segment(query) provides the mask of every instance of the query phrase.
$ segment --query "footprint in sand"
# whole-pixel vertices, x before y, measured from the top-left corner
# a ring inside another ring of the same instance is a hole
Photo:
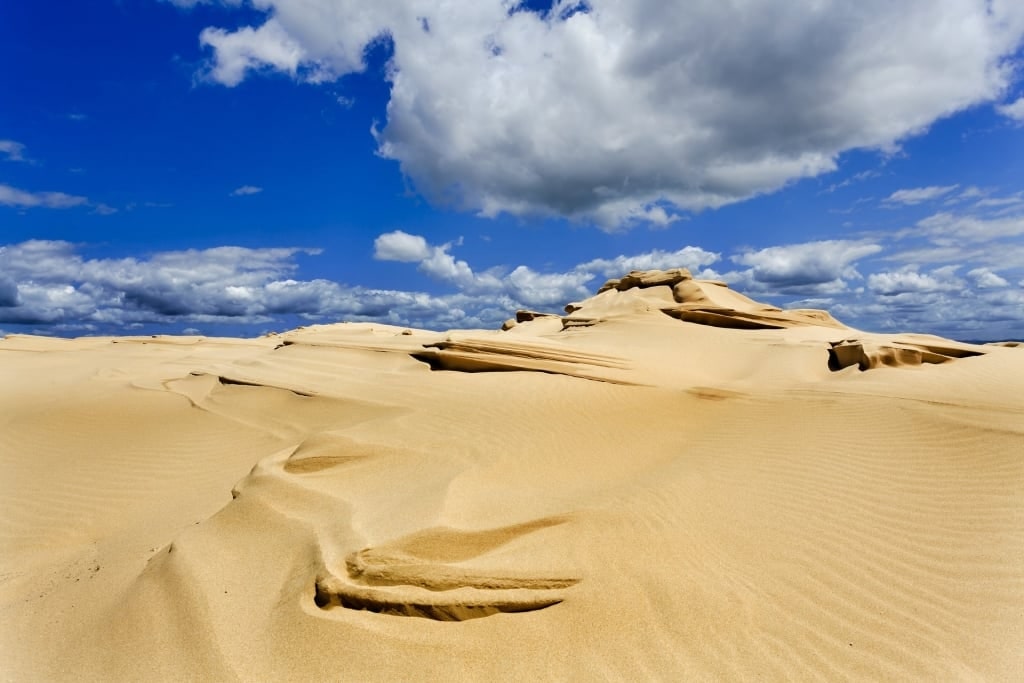
[[[344,577],[325,570],[316,580],[315,601],[319,608],[340,607],[392,615],[422,617],[444,621],[461,621],[506,612],[524,612],[542,609],[563,602],[563,590],[579,583],[579,578],[556,572],[513,571],[488,571],[467,567],[463,563],[484,556],[520,537],[568,521],[563,517],[551,517],[520,524],[483,531],[463,531],[441,527],[426,529],[381,546],[366,548],[347,556]]]

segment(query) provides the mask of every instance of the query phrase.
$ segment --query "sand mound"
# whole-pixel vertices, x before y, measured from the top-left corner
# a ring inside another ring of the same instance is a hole
[[[778,329],[803,325],[813,325],[846,328],[825,311],[809,309],[784,310],[757,302],[730,289],[725,282],[706,280],[694,280],[688,269],[632,271],[623,278],[609,280],[599,290],[598,295],[584,302],[567,305],[566,312],[571,314],[601,311],[612,315],[625,307],[616,293],[633,292],[629,299],[634,302],[645,301],[650,304],[668,303],[666,288],[670,291],[673,305],[658,306],[662,312],[680,320],[717,327],[741,329]],[[631,310],[639,310],[634,303]]]
[[[502,329],[437,333],[368,323],[313,326],[257,340],[155,337],[57,340],[20,336],[0,340],[0,607],[0,678],[14,680],[713,680],[1018,680],[1024,677],[1024,532],[1024,356],[1017,347],[963,344],[926,335],[877,335],[846,327],[824,312],[780,310],[679,270],[632,272],[560,314],[522,311]]]

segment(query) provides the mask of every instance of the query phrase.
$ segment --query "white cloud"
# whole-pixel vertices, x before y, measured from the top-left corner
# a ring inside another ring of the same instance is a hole
[[[465,260],[456,260],[448,251],[452,245],[446,244],[441,246],[432,248],[429,255],[420,262],[420,270],[439,280],[452,283],[463,289],[473,289],[491,288],[498,283],[486,275],[477,275]]]
[[[6,322],[58,322],[75,321],[98,322],[154,321],[186,316],[234,317],[265,315],[266,305],[260,301],[247,302],[239,294],[239,287],[262,288],[294,269],[291,259],[299,249],[249,249],[225,247],[200,251],[162,252],[149,259],[84,259],[73,244],[59,241],[33,240],[0,248],[0,270],[19,285],[20,305],[8,308],[1,314]]]
[[[448,243],[441,245],[430,245],[423,236],[409,234],[402,231],[395,231],[377,236],[375,243],[374,257],[379,260],[410,262],[418,263],[418,269],[434,279],[454,285],[463,290],[479,293],[500,291],[502,286],[498,277],[492,273],[475,273],[466,261],[457,259],[448,252],[452,247],[461,244],[461,239],[456,243]]]
[[[944,196],[957,189],[960,185],[953,185],[949,186],[933,186],[896,190],[882,202],[887,205],[915,205]]]
[[[292,326],[301,321],[365,320],[437,329],[483,327],[493,329],[518,308],[560,309],[564,303],[590,296],[605,279],[633,268],[688,266],[692,269],[714,263],[719,255],[696,247],[595,259],[558,271],[540,272],[528,266],[478,271],[449,253],[459,244],[431,245],[424,239],[430,273],[452,289],[442,294],[343,285],[326,279],[299,278],[297,255],[320,253],[312,249],[224,247],[157,253],[147,258],[85,258],[80,247],[69,242],[34,240],[0,247],[0,325],[60,334],[121,333],[157,325],[174,332],[189,324],[211,332],[210,325]],[[996,273],[996,267],[975,267],[959,278],[960,262],[923,271],[914,266],[866,274],[865,287],[850,288],[846,280],[860,277],[854,268],[856,260],[874,254],[879,245],[844,240],[772,247],[732,257],[753,264],[746,270],[723,276],[734,288],[783,306],[825,306],[843,321],[869,329],[924,331],[965,338],[1024,337],[1024,292],[1006,283],[1022,279],[1022,252],[1015,252],[1018,261]],[[702,277],[720,277],[705,267]]]
[[[940,212],[919,221],[913,227],[892,233],[887,254],[879,260],[906,264],[897,269],[872,273],[867,276],[867,291],[863,296],[847,298],[834,307],[834,312],[875,329],[920,331],[966,339],[1024,338],[1024,293],[1009,284],[1024,275],[1024,216],[1019,215],[1019,206],[1001,202],[983,204],[977,202],[959,212]],[[1018,215],[990,211],[1008,205]],[[987,195],[989,191],[978,191],[973,197]],[[926,272],[920,265],[931,265]]]
[[[954,291],[962,289],[964,283],[956,278],[951,272],[938,270],[930,274],[918,272],[914,269],[909,268],[897,271],[873,273],[867,277],[868,288],[879,295],[890,296],[911,292],[916,293]]]
[[[848,240],[827,240],[772,247],[741,253],[731,257],[732,262],[751,267],[747,271],[725,275],[727,279],[735,279],[757,290],[784,291],[813,294],[827,294],[846,290],[848,279],[860,279],[860,275],[853,265],[857,260],[879,253],[883,248],[878,244]]]
[[[431,249],[423,236],[413,235],[400,231],[382,234],[376,238],[374,244],[375,248],[374,257],[379,260],[407,262],[417,262],[425,260],[430,255]]]
[[[300,64],[306,57],[306,51],[286,33],[273,18],[258,28],[246,27],[230,33],[216,28],[206,28],[200,35],[200,44],[213,48],[218,56],[208,75],[210,79],[231,87],[241,82],[249,70],[269,67],[296,76]]]
[[[1012,196],[1000,197],[989,197],[981,199],[973,205],[977,208],[993,208],[1012,207],[1024,203],[1024,197],[1021,192]]]
[[[82,333],[102,329],[117,333],[145,324],[267,324],[286,316],[299,316],[312,320],[374,320],[395,324],[442,328],[451,327],[495,326],[519,305],[500,293],[433,295],[427,293],[345,286],[325,279],[301,280],[294,277],[298,253],[318,254],[316,249],[219,247],[214,249],[160,252],[147,259],[125,258],[85,259],[76,245],[60,241],[34,240],[0,247],[0,324],[42,325],[41,331]]]
[[[688,246],[675,251],[654,250],[641,254],[629,256],[620,255],[611,259],[596,259],[577,266],[580,270],[602,275],[607,278],[618,277],[632,270],[663,269],[685,267],[697,274],[702,268],[718,262],[721,255],[693,246]]]
[[[839,304],[831,308],[834,313],[847,322],[861,321],[870,329],[882,331],[925,331],[954,338],[992,340],[1024,337],[1024,291],[1008,289],[986,290],[975,291],[965,288],[945,291],[911,291]]]
[[[564,272],[542,273],[522,264],[509,271],[497,268],[477,273],[466,261],[457,259],[449,252],[454,244],[430,245],[423,237],[398,231],[380,235],[375,242],[375,257],[382,260],[417,262],[419,270],[438,280],[454,286],[462,292],[473,295],[503,297],[514,307],[529,306],[533,307],[550,306],[560,307],[571,300],[588,296],[592,293],[590,283],[598,277],[605,278],[622,275],[631,270],[686,267],[695,271],[720,259],[718,254],[690,246],[672,252],[659,250],[629,256],[621,255],[611,259],[596,259],[579,264]]]
[[[526,266],[518,266],[507,276],[505,287],[510,297],[530,307],[553,307],[560,308],[570,301],[589,296],[592,292],[584,285],[595,277],[593,273],[576,269],[562,273],[539,273]]]
[[[977,200],[985,198],[992,190],[988,188],[983,188],[972,185],[966,187],[952,195],[946,196],[942,203],[946,206],[952,206],[972,199]]]
[[[911,264],[925,264],[956,263],[985,266],[998,269],[1007,269],[1020,268],[1024,261],[1024,244],[1018,244],[999,242],[966,244],[962,243],[958,244],[955,240],[944,240],[942,245],[929,244],[915,248],[896,250],[884,256],[882,260]]]
[[[970,270],[967,274],[974,282],[977,287],[981,289],[985,289],[1000,288],[1009,286],[1009,282],[988,268],[983,267]]]
[[[387,123],[375,131],[379,155],[396,160],[422,194],[491,216],[500,213],[569,216],[613,229],[636,223],[666,224],[682,211],[714,207],[778,189],[790,181],[834,170],[838,153],[852,149],[893,149],[940,118],[1003,96],[1015,73],[1009,59],[1024,37],[1024,4],[1013,1],[928,0],[840,2],[755,0],[744,3],[666,3],[661,0],[589,0],[586,11],[566,11],[577,3],[560,2],[545,15],[502,0],[364,2],[360,0],[256,0],[255,7],[268,13],[264,24],[232,30],[205,28],[200,41],[211,50],[208,78],[232,87],[254,71],[278,71],[302,81],[324,81],[362,70],[367,46],[384,39],[393,44]]]
[[[920,220],[913,226],[889,234],[894,240],[889,251],[882,260],[910,265],[933,264],[954,264],[970,269],[984,269],[1001,272],[998,277],[1008,280],[1017,277],[1024,268],[1024,216],[1021,212],[1022,203],[997,201],[983,204],[979,202],[958,212],[939,212]]]
[[[0,154],[5,154],[8,161],[27,161],[23,154],[25,147],[23,144],[10,140],[0,140]]]
[[[965,188],[959,193],[957,198],[962,200],[983,197],[987,194],[986,190],[973,185]]]
[[[1003,115],[1020,123],[1024,123],[1024,97],[1021,97],[1011,103],[1006,104],[997,107],[997,110]]]
[[[237,188],[230,193],[231,196],[244,196],[257,194],[263,192],[263,188],[261,187],[250,185],[244,185]]]
[[[32,192],[23,190],[4,184],[0,184],[0,205],[22,208],[52,208],[56,209],[69,208],[89,204],[86,197],[71,195],[61,192]]]
[[[639,204],[627,199],[619,199],[600,204],[588,214],[587,218],[606,230],[611,231],[630,228],[640,224],[645,224],[653,228],[664,228],[684,218],[676,213],[668,211],[663,207],[652,202]],[[485,215],[492,216],[505,209],[496,206],[494,210],[485,208],[481,213]]]
[[[927,217],[916,224],[919,231],[930,238],[934,243],[942,246],[975,242],[986,242],[995,239],[1024,235],[1024,215],[1008,216],[993,218],[986,218],[974,215],[964,215],[943,212]]]

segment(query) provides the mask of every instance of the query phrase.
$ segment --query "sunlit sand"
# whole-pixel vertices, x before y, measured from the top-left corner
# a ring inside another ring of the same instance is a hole
[[[502,329],[434,332],[367,323],[320,325],[255,339],[152,337],[57,339],[14,335],[0,341],[0,678],[7,680],[916,680],[1023,680],[1024,670],[1024,347],[963,344],[923,334],[878,335],[847,327],[821,310],[780,310],[679,270],[632,273],[559,313],[522,311]]]

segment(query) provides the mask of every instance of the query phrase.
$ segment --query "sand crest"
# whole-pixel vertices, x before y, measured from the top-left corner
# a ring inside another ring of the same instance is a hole
[[[922,334],[879,335],[849,328],[822,310],[781,310],[680,270],[630,272],[562,313],[523,311],[501,329],[434,332],[371,324],[325,324],[252,340],[152,337],[59,340],[14,335],[0,340],[0,680],[808,680],[1024,680],[1024,347],[969,345]]]

